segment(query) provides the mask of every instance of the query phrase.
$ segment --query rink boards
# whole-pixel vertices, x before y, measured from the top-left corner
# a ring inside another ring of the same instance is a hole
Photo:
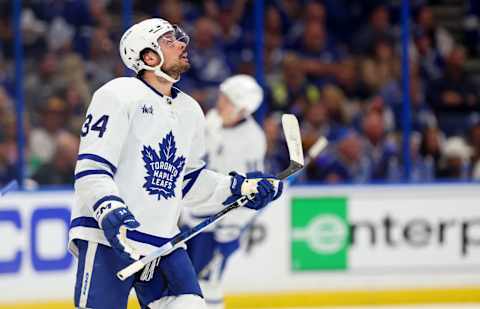
[[[261,307],[351,304],[362,303],[391,303],[445,301],[480,301],[480,185],[433,185],[395,186],[381,185],[377,186],[314,186],[289,188],[288,194],[265,210],[246,233],[242,243],[244,250],[232,258],[226,274],[225,288],[231,308],[241,308],[247,304]],[[28,308],[27,303],[46,302],[45,308],[68,308],[64,301],[72,298],[75,262],[66,249],[69,215],[73,197],[71,191],[43,191],[39,192],[17,192],[9,194],[0,199],[0,235],[2,242],[0,253],[0,304],[22,304],[20,308]]]

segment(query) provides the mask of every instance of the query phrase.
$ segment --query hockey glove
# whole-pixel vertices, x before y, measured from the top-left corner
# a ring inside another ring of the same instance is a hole
[[[265,174],[258,171],[248,173],[244,176],[235,172],[231,172],[232,180],[230,188],[233,195],[223,202],[224,205],[228,205],[244,195],[248,195],[252,193],[255,193],[254,197],[249,200],[245,206],[248,208],[258,210],[264,207],[270,202],[279,198],[283,190],[283,183],[273,176]]]
[[[139,254],[134,251],[134,249],[129,246],[126,241],[126,233],[127,229],[135,229],[140,226],[139,222],[134,217],[132,213],[124,206],[117,205],[112,206],[112,203],[108,203],[103,207],[99,207],[95,213],[98,222],[103,230],[105,236],[113,249],[121,258],[129,260],[137,260],[140,258]]]

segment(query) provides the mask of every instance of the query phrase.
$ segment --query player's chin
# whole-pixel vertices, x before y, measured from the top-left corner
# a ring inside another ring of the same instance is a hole
[[[179,65],[179,69],[180,73],[183,73],[189,70],[190,66],[191,66],[189,62],[188,61],[188,60],[184,61],[181,61]]]

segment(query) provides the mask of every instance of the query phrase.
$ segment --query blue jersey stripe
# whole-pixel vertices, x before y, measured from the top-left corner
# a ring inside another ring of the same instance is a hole
[[[108,195],[103,197],[96,202],[93,207],[93,211],[97,211],[95,210],[103,203],[107,201],[118,201],[124,204],[126,203],[119,197],[114,195]]]
[[[148,234],[134,230],[127,230],[127,238],[136,241],[143,243],[149,244],[153,246],[159,247],[171,240],[170,238],[165,238],[156,236],[149,234]]]
[[[102,174],[110,176],[112,178],[113,178],[113,174],[107,171],[103,170],[85,170],[74,175],[75,180],[77,180],[83,177],[91,175],[98,175]]]
[[[117,168],[111,162],[104,158],[96,154],[84,153],[85,154],[80,154],[77,159],[78,160],[82,160],[86,159],[101,163],[108,165],[112,173],[115,174],[117,170]]]
[[[94,218],[90,217],[78,217],[74,219],[73,219],[70,224],[70,229],[74,228],[75,227],[84,227],[100,229],[100,228],[97,222]]]

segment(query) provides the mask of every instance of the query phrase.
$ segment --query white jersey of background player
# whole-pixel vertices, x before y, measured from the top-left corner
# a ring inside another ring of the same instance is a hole
[[[115,274],[122,268],[166,242],[179,231],[177,224],[181,209],[179,205],[221,208],[222,203],[238,198],[247,192],[242,186],[246,178],[238,174],[227,176],[207,170],[203,161],[205,119],[196,101],[172,86],[189,67],[186,49],[189,39],[181,29],[161,19],[148,19],[133,26],[125,32],[120,43],[120,54],[125,65],[136,72],[139,76],[113,79],[94,93],[81,133],[79,156],[75,172],[75,198],[70,233],[70,249],[79,258],[75,289],[75,304],[77,308],[126,309],[129,292],[134,287],[142,308],[204,308],[204,303],[192,264],[184,249],[180,248],[148,265],[141,275],[133,276],[124,281],[118,280]],[[277,191],[263,176],[255,178],[257,195],[246,206],[255,209],[261,208],[281,194],[281,185]]]
[[[216,108],[209,111],[206,117],[207,123],[207,134],[208,168],[223,173],[227,173],[233,170],[245,173],[263,169],[263,163],[266,151],[266,137],[261,128],[251,115],[259,106],[263,98],[263,90],[251,76],[245,75],[237,75],[227,79],[220,85]],[[215,227],[207,229],[195,238],[188,242],[188,253],[198,274],[202,290],[209,308],[223,308],[223,295],[221,285],[221,278],[229,257],[239,246],[240,232],[252,218],[254,212],[250,209],[240,208],[225,216]],[[200,208],[184,209],[182,221],[191,227],[213,213]]]

